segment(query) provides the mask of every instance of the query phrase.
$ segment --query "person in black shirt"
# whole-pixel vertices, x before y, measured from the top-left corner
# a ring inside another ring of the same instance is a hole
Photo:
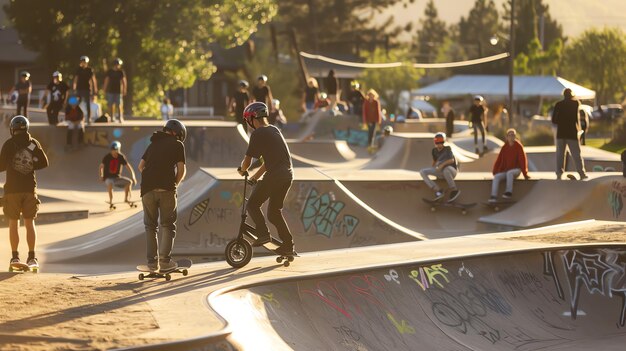
[[[147,254],[148,266],[154,270],[160,269],[165,270],[177,268],[176,262],[171,260],[171,253],[176,233],[177,207],[177,200],[176,189],[186,174],[184,141],[187,134],[184,124],[176,119],[170,119],[166,123],[162,131],[154,132],[151,138],[151,143],[146,150],[139,164],[138,168],[142,175],[141,192],[147,241]],[[161,240],[157,240],[158,226],[160,222],[162,232]]]
[[[245,107],[249,104],[250,100],[250,96],[248,92],[249,83],[245,80],[240,80],[238,84],[238,89],[233,95],[230,100],[229,104],[229,108],[234,112],[235,116],[237,122],[242,125],[245,131],[247,132],[247,123],[244,122],[243,117],[243,112]]]
[[[580,104],[579,100],[575,98],[571,89],[567,88],[563,91],[564,99],[556,103],[552,115],[552,123],[557,126],[556,145],[556,173],[557,179],[561,179],[564,170],[565,162],[565,155],[568,148],[574,161],[576,169],[579,174],[581,180],[587,178],[584,162],[582,158],[579,137],[581,133],[581,129],[579,117]]]
[[[106,94],[106,98],[111,118],[115,120],[115,116],[116,109],[119,110],[119,122],[121,123],[124,121],[123,116],[123,97],[126,95],[127,85],[126,75],[122,67],[123,62],[119,57],[113,61],[113,68],[108,70],[105,77],[102,90],[104,90]]]
[[[428,176],[434,176],[438,179],[445,179],[448,185],[450,192],[448,202],[453,202],[459,197],[460,193],[454,181],[458,171],[457,162],[450,146],[444,144],[446,140],[446,135],[439,131],[434,138],[435,147],[431,151],[433,161],[431,167],[420,170],[420,174],[425,184],[435,192],[435,201],[441,200],[445,194],[443,190]]]
[[[446,129],[446,133],[447,137],[452,137],[454,131],[454,127],[455,111],[450,105],[449,101],[444,101],[442,105],[441,111],[445,120]]]
[[[8,95],[11,96],[15,90],[18,92],[17,103],[17,110],[16,114],[18,115],[22,114],[23,116],[28,117],[28,107],[30,100],[30,95],[32,91],[32,85],[30,81],[30,73],[26,71],[21,71],[19,80],[11,90]]]
[[[257,80],[257,84],[252,90],[252,96],[255,102],[263,102],[267,106],[271,106],[271,102],[273,99],[271,89],[267,83],[268,79],[266,75],[260,75]]]
[[[473,104],[469,110],[470,119],[474,133],[474,144],[476,153],[480,155],[480,150],[478,146],[478,131],[480,131],[482,138],[483,148],[483,152],[487,151],[487,146],[485,136],[485,121],[487,110],[483,104],[483,100],[484,100],[482,96],[477,95],[474,98]]]
[[[12,137],[4,143],[0,152],[0,172],[6,171],[6,181],[4,185],[3,211],[9,222],[9,230],[12,255],[11,263],[20,263],[18,248],[19,241],[18,224],[21,215],[24,219],[24,224],[26,228],[28,248],[29,248],[27,263],[31,268],[38,267],[38,262],[35,255],[36,233],[34,219],[36,218],[40,201],[36,194],[36,182],[35,171],[48,167],[48,159],[39,142],[28,134],[29,124],[27,117],[17,115],[10,121],[10,132]]]
[[[121,144],[119,141],[114,141],[111,145],[110,152],[105,155],[99,167],[99,174],[100,178],[107,186],[109,197],[109,203],[113,203],[113,186],[120,188],[124,188],[125,192],[125,202],[130,202],[130,192],[131,186],[136,184],[136,178],[132,167],[127,160],[125,155],[120,152]],[[120,176],[125,165],[131,175],[131,179]]]
[[[79,65],[73,83],[73,88],[77,95],[86,105],[86,115],[87,124],[90,124],[91,112],[91,95],[98,94],[96,77],[91,67],[89,67],[89,57],[85,56],[81,56]]]
[[[338,89],[338,82],[333,69],[331,69],[328,74],[325,80],[325,85],[326,91],[330,100],[330,105],[329,110],[333,113],[337,104],[338,96],[337,97]]]
[[[307,81],[307,86],[304,91],[302,99],[303,103],[303,111],[308,112],[314,110],[316,103],[319,98],[319,88],[318,83],[316,79],[311,76]]]
[[[246,107],[244,111],[244,119],[254,130],[251,135],[249,145],[245,156],[238,171],[241,176],[249,169],[253,158],[263,159],[263,163],[249,179],[259,181],[249,198],[246,209],[256,226],[256,233],[258,240],[251,245],[260,246],[272,240],[261,207],[269,198],[268,213],[268,219],[276,228],[283,244],[275,251],[280,255],[290,255],[295,252],[292,234],[282,214],[282,210],[285,198],[291,186],[293,179],[292,161],[289,149],[279,129],[269,124],[267,118],[270,114],[265,103],[255,102]],[[259,180],[262,175],[263,179]]]
[[[50,125],[57,125],[59,112],[62,110],[67,101],[69,86],[62,79],[62,75],[59,71],[55,71],[52,76],[52,81],[48,85],[46,89],[47,102],[46,109],[48,120]]]
[[[358,116],[358,120],[361,121],[363,102],[366,100],[363,94],[360,90],[360,83],[356,81],[351,81],[351,90],[348,97],[348,100],[350,104],[351,111],[354,115]]]

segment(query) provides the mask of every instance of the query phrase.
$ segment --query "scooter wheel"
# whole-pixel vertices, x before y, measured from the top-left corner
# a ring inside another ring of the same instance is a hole
[[[239,268],[243,267],[249,263],[252,258],[253,254],[252,246],[246,240],[242,239],[234,239],[227,244],[225,251],[225,257],[228,264],[235,268]]]
[[[145,276],[143,273],[140,273],[138,277],[139,280],[144,280]]]

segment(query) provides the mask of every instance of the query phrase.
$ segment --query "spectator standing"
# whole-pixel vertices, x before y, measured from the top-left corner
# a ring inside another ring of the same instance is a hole
[[[30,100],[30,95],[32,91],[32,85],[30,81],[30,73],[26,71],[22,71],[20,74],[20,77],[18,81],[9,93],[10,97],[15,91],[18,94],[16,104],[17,102],[17,115],[22,115],[28,119],[28,107]]]
[[[79,67],[76,72],[73,83],[73,88],[80,99],[82,101],[86,104],[86,108],[87,124],[90,124],[91,108],[91,96],[98,93],[96,77],[91,67],[89,67],[89,56],[81,56],[80,58]]]
[[[260,75],[257,79],[257,84],[252,90],[252,96],[255,102],[261,102],[266,104],[266,106],[271,106],[271,101],[272,103],[273,98],[270,86],[267,83],[268,79],[266,75]]]
[[[319,86],[317,81],[314,77],[310,77],[307,81],[307,86],[303,94],[303,108],[305,112],[313,111],[317,102],[319,99]]]
[[[351,81],[351,89],[348,97],[348,101],[350,105],[351,111],[354,114],[358,116],[362,116],[363,101],[364,103],[365,98],[363,94],[360,90],[360,83],[357,81]]]
[[[46,109],[48,120],[50,125],[57,125],[59,121],[58,118],[59,113],[63,108],[67,101],[69,86],[62,79],[62,75],[59,71],[55,71],[52,76],[52,81],[48,85],[46,89],[47,101]]]
[[[378,99],[378,93],[374,89],[370,89],[367,93],[367,99],[364,101],[362,111],[363,109],[363,123],[367,125],[368,129],[368,146],[371,146],[374,136],[377,125],[380,125],[382,122],[382,115],[381,110],[380,103]]]
[[[162,119],[166,121],[172,119],[174,110],[173,106],[169,98],[165,97],[161,105],[160,110],[162,118]]]
[[[335,76],[335,72],[332,68],[328,74],[325,80],[325,88],[327,93],[330,100],[330,112],[334,112],[337,104],[338,96],[338,82]]]
[[[102,88],[106,94],[106,99],[112,121],[115,121],[116,109],[119,113],[119,122],[123,123],[124,120],[123,115],[123,98],[126,94],[127,88],[127,80],[125,72],[122,68],[123,62],[121,58],[116,58],[113,62],[113,67],[107,71]]]
[[[245,108],[250,102],[250,95],[248,91],[249,83],[245,80],[240,80],[238,83],[238,87],[236,91],[231,98],[229,104],[230,109],[234,112],[236,121],[241,124],[246,132],[248,131],[247,125],[244,121],[243,116],[243,112]]]
[[[557,179],[561,179],[565,165],[565,158],[568,148],[574,161],[576,169],[580,176],[581,180],[587,178],[581,153],[579,136],[582,132],[581,128],[579,115],[580,103],[574,96],[571,89],[567,88],[563,92],[564,99],[556,103],[552,116],[552,123],[557,126],[556,155],[556,173]]]
[[[452,137],[454,131],[454,127],[455,111],[450,105],[449,101],[444,101],[442,105],[441,111],[444,118],[445,118],[446,130],[446,134],[448,138]]]

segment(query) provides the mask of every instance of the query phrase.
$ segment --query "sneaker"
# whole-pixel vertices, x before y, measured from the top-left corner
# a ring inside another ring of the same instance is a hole
[[[159,269],[159,262],[155,261],[156,262],[148,262],[147,266],[149,270],[154,271],[158,271]]]
[[[27,265],[30,267],[39,267],[38,261],[37,258],[32,258],[27,261]]]
[[[479,147],[478,149],[476,146],[475,151],[476,154],[480,154],[480,152]]]
[[[13,258],[10,260],[10,264],[14,264],[18,263],[17,264],[21,263],[20,259],[18,258]]]
[[[170,271],[175,270],[178,266],[177,262],[170,260],[168,261],[160,261],[159,264],[159,270],[162,272],[166,271]]]
[[[435,196],[434,200],[437,201],[443,198],[444,197],[444,193],[441,191],[437,191],[435,194]]]
[[[584,180],[589,178],[588,175],[584,174],[583,174],[581,175],[580,176],[580,180]]]
[[[512,193],[510,192],[506,192],[501,196],[505,199],[509,199],[512,198]]]
[[[489,149],[487,145],[484,145],[483,148],[483,152],[487,152]]]
[[[450,192],[450,196],[448,202],[452,202],[456,200],[459,196],[460,195],[460,191],[455,189]]]
[[[267,236],[259,236],[256,240],[251,243],[251,246],[256,247],[258,247],[270,242],[271,240],[271,236],[269,235],[265,235]]]
[[[281,246],[275,250],[276,253],[280,255],[294,255],[295,253],[295,251],[293,245],[287,245],[285,246]]]
[[[497,202],[497,197],[493,196],[492,196],[488,199],[488,203],[493,203]]]

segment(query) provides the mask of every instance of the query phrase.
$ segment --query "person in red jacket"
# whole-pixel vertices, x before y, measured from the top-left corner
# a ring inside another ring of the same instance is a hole
[[[368,126],[368,146],[372,146],[372,141],[374,140],[374,136],[376,128],[376,126],[381,124],[382,120],[382,116],[381,112],[380,103],[378,99],[378,94],[375,90],[371,89],[367,92],[367,99],[364,101],[362,111],[363,119],[363,123]]]
[[[506,190],[502,197],[509,200],[512,196],[513,186],[513,181],[522,173],[525,179],[529,179],[526,154],[522,145],[516,138],[516,130],[511,128],[507,130],[506,138],[506,142],[502,147],[493,168],[494,177],[492,183],[492,190],[489,202],[496,202],[500,182],[506,178]]]

